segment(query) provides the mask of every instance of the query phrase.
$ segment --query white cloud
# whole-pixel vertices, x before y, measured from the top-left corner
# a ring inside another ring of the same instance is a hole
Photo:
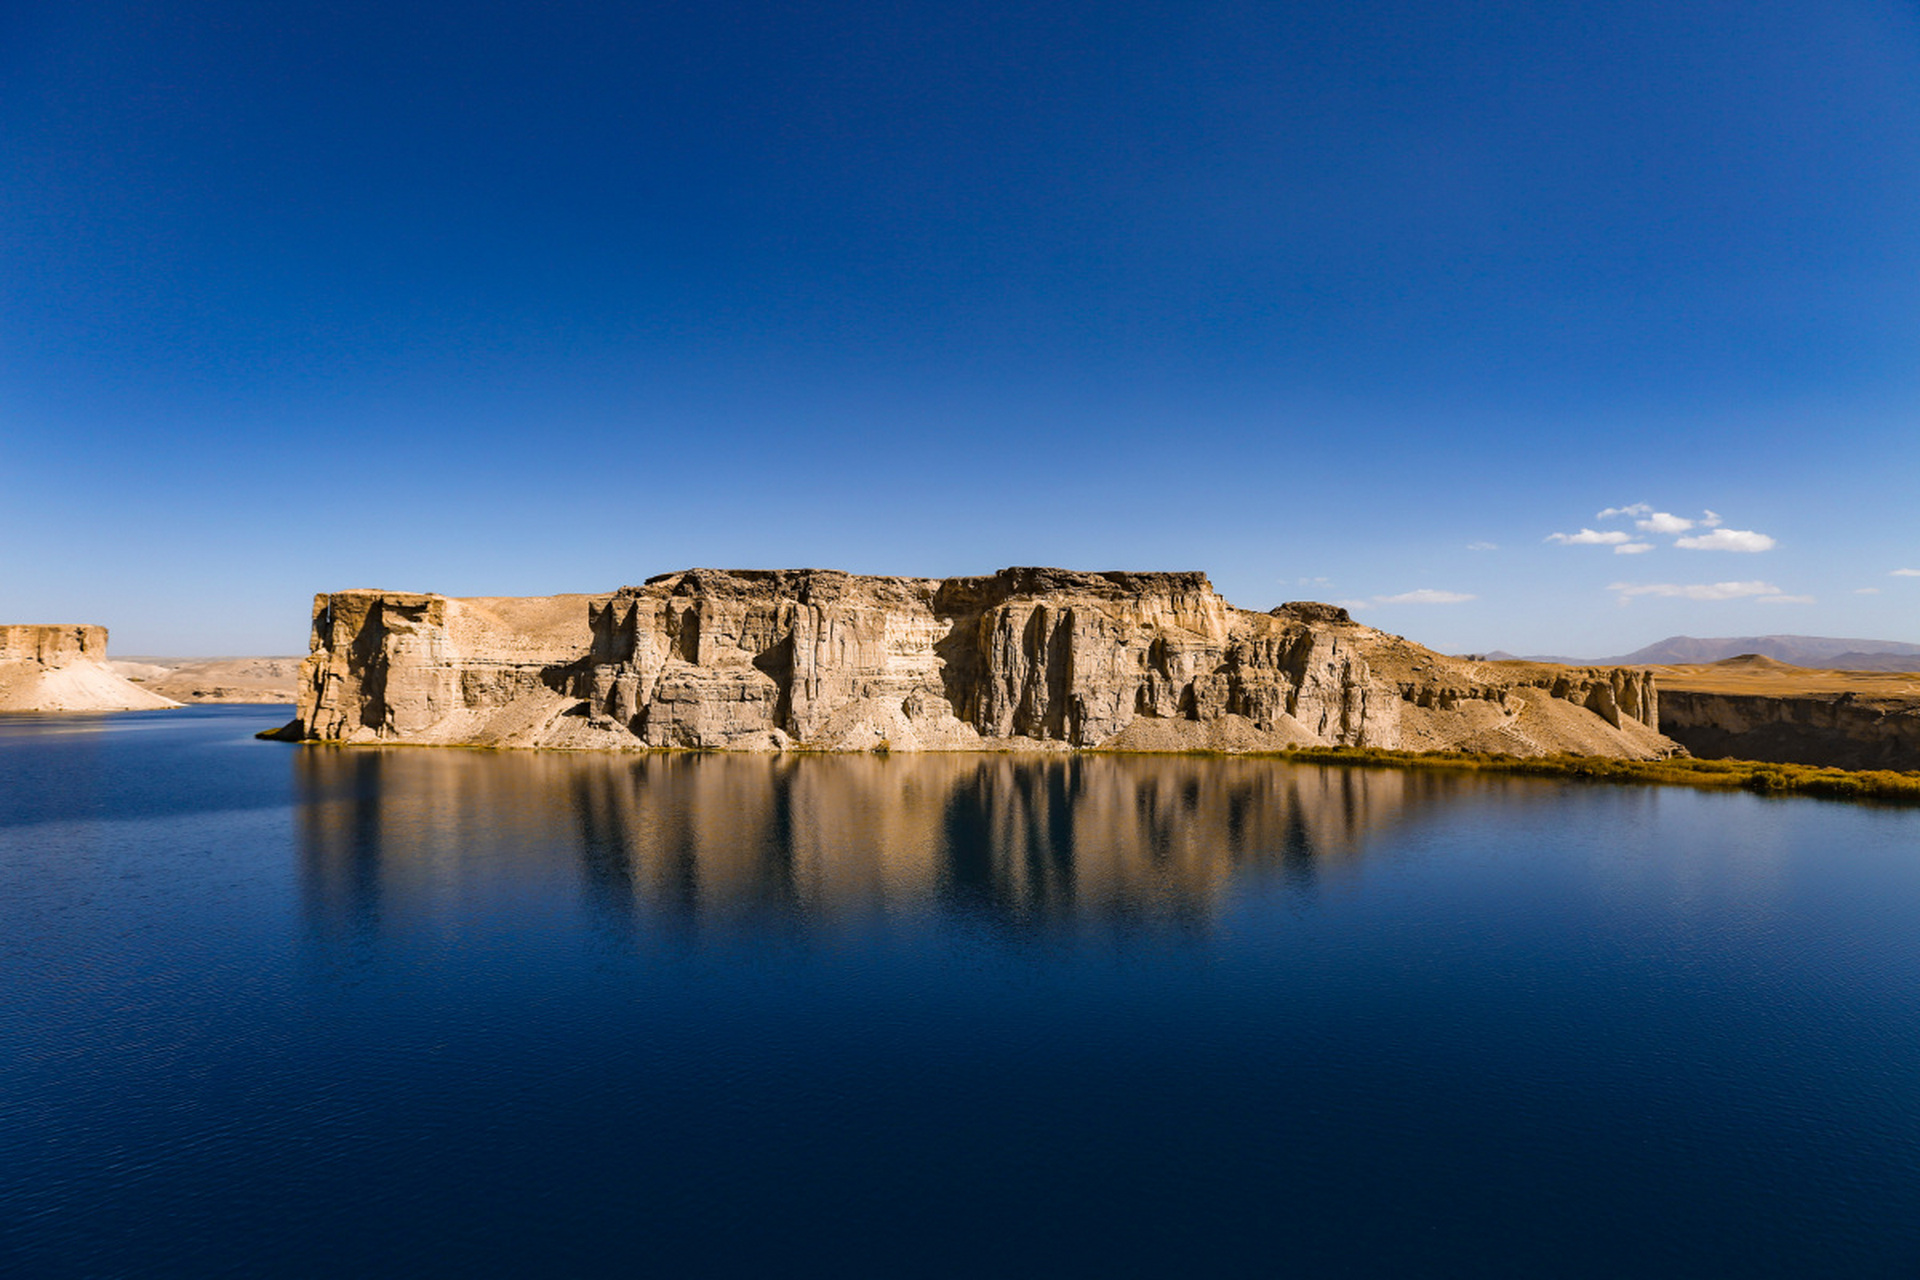
[[[1762,552],[1772,549],[1776,544],[1776,540],[1769,536],[1753,531],[1717,528],[1705,534],[1677,539],[1674,545],[1682,549],[1743,552]]]
[[[1891,576],[1916,577],[1920,577],[1920,569],[1903,568],[1892,571]]]
[[[1652,543],[1638,542],[1627,542],[1613,547],[1614,554],[1621,555],[1629,555],[1645,553],[1655,549]]]
[[[1365,609],[1370,607],[1370,602],[1363,599],[1341,599],[1333,602],[1336,606],[1352,611]]]
[[[1636,527],[1644,532],[1665,535],[1682,533],[1694,527],[1694,521],[1665,512],[1653,512],[1648,517],[1634,521]]]
[[[1375,603],[1384,604],[1453,604],[1462,603],[1476,599],[1475,595],[1422,588],[1392,596],[1379,596],[1374,598]]]
[[[1296,580],[1296,585],[1303,586],[1315,586],[1326,585],[1330,582],[1329,578],[1322,576],[1320,577],[1301,577]]]
[[[1623,531],[1597,531],[1583,527],[1577,534],[1570,535],[1557,532],[1549,535],[1545,541],[1561,545],[1618,545],[1631,541],[1631,535]]]
[[[1876,595],[1881,593],[1881,589],[1877,587],[1862,587],[1854,590],[1853,594],[1872,595]]]
[[[1637,529],[1644,533],[1663,535],[1678,535],[1696,527],[1717,528],[1722,524],[1722,516],[1707,508],[1698,519],[1690,519],[1665,511],[1656,511],[1646,502],[1607,508],[1595,514],[1598,520],[1632,518]]]
[[[1815,597],[1808,595],[1782,595],[1759,596],[1754,602],[1762,604],[1810,604],[1815,602]]]
[[[1638,596],[1686,599],[1700,601],[1718,601],[1783,595],[1781,589],[1773,584],[1758,580],[1742,582],[1726,582],[1707,584],[1675,584],[1669,583],[1647,584],[1613,583],[1607,589],[1619,594],[1622,604]]]
[[[1486,541],[1477,541],[1469,544],[1466,549],[1477,552],[1494,551],[1499,549],[1497,544]]]

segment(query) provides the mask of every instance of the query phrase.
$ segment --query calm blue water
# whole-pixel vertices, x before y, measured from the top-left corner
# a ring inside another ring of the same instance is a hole
[[[111,717],[0,718],[0,1270],[27,1275],[507,1275],[612,1271],[665,1275],[1913,1275],[1920,1271],[1920,813],[1748,796],[1179,759],[589,757],[419,749],[336,751],[253,741],[284,709],[197,708]]]

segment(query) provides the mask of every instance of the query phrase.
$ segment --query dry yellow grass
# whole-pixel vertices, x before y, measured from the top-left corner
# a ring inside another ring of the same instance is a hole
[[[1799,696],[1848,693],[1866,697],[1920,699],[1920,673],[1834,670],[1799,667],[1756,655],[1747,655],[1708,664],[1669,665],[1652,667],[1659,690],[1775,696]]]
[[[1602,783],[1680,785],[1713,789],[1741,789],[1766,794],[1790,794],[1920,805],[1920,771],[1854,770],[1741,760],[1683,758],[1652,761],[1565,755],[1533,758],[1448,752],[1412,753],[1360,748],[1306,748],[1286,753],[1286,758],[1297,762],[1367,767],[1421,768],[1567,778]]]

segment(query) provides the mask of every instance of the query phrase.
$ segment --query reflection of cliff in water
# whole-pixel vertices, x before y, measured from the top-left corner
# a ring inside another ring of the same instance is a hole
[[[442,900],[498,900],[502,911],[548,909],[581,893],[609,919],[710,921],[775,914],[810,923],[863,915],[949,909],[1016,926],[1077,917],[1200,920],[1212,915],[1235,875],[1271,874],[1298,888],[1311,886],[1324,865],[1359,854],[1371,830],[1400,821],[1418,801],[1457,790],[1466,780],[1428,774],[1294,766],[1271,760],[1163,757],[925,755],[906,757],[615,756],[307,748],[295,762],[306,903],[317,919],[358,927],[426,911]]]

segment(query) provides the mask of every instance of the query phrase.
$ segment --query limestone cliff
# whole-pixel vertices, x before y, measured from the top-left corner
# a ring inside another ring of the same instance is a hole
[[[1859,769],[1920,770],[1920,697],[1879,697],[1852,692],[1746,693],[1683,689],[1662,694],[1671,735],[1696,755]]]
[[[174,701],[143,690],[110,669],[106,662],[107,630],[96,625],[0,625],[0,711],[16,712],[156,709],[180,705]]]
[[[1860,769],[1920,770],[1920,678],[1913,672],[1799,667],[1753,652],[1709,663],[1668,665],[1655,669],[1662,688],[1663,719],[1673,737],[1697,755]]]
[[[1454,660],[1358,623],[1334,606],[1291,603],[1264,614],[1233,608],[1200,573],[1094,573],[1020,567],[985,577],[938,579],[857,576],[828,570],[679,571],[604,595],[471,599],[365,590],[318,595],[292,736],[313,740],[607,748],[919,750],[996,748],[1263,749],[1312,744],[1659,757],[1678,749],[1659,734],[1654,684],[1645,672]]]

